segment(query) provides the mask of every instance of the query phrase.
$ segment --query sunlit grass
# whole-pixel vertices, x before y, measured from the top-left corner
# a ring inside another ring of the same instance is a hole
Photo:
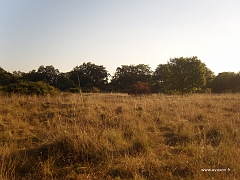
[[[47,96],[23,96],[19,95],[1,96],[0,101],[0,157],[1,161],[0,168],[0,179],[135,179],[238,179],[240,172],[239,164],[240,160],[240,94],[209,95],[169,96],[164,95],[136,96],[129,96],[125,94],[86,94],[82,96],[75,94],[63,94],[55,97]],[[227,169],[227,172],[203,172],[202,169]]]

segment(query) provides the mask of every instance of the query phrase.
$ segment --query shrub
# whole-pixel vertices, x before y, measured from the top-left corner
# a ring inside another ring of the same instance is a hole
[[[69,88],[69,92],[74,93],[80,93],[81,91],[81,89],[79,88]]]
[[[55,95],[59,93],[59,91],[55,88],[46,83],[41,81],[37,82],[25,82],[21,81],[21,82],[9,85],[2,88],[4,92],[9,93],[17,93],[31,95],[29,94],[43,95],[48,94]]]
[[[207,94],[211,93],[211,88],[202,88],[204,89],[197,90],[196,93],[209,93]]]
[[[99,88],[95,87],[93,87],[92,90],[93,93],[100,93],[101,91]]]
[[[149,83],[143,82],[138,81],[138,82],[132,85],[128,93],[129,94],[137,95],[138,94],[151,94],[151,91],[148,84]]]

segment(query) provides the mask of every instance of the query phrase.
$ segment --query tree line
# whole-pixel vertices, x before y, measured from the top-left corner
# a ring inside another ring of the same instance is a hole
[[[8,93],[37,94],[43,95],[48,93],[52,94],[56,94],[62,91],[65,92],[72,92],[76,93],[81,92],[120,92],[132,94],[140,94],[159,93],[174,94],[199,93],[213,93],[240,92],[240,70],[238,73],[230,72],[225,72],[219,73],[216,77],[214,74],[205,64],[195,56],[191,57],[182,57],[170,59],[166,64],[159,64],[153,72],[149,65],[142,64],[134,65],[121,65],[121,67],[117,67],[116,71],[112,77],[103,65],[97,65],[90,62],[74,67],[70,72],[62,73],[51,65],[49,66],[40,66],[37,70],[33,70],[27,73],[19,71],[14,71],[11,73],[0,67],[0,91]]]

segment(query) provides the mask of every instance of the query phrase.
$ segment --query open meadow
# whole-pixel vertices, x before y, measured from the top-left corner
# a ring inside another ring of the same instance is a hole
[[[8,96],[0,95],[0,179],[6,180],[11,179],[69,179],[136,179],[140,180],[175,179],[239,179],[240,173],[240,94],[201,94],[181,96],[171,96],[156,94],[145,96],[130,96],[126,94],[94,94],[63,94],[56,96],[42,96],[12,95]]]

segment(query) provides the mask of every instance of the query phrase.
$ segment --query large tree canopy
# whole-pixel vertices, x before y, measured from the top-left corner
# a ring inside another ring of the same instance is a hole
[[[74,83],[81,86],[82,87],[88,87],[90,88],[95,87],[99,87],[108,83],[108,77],[111,75],[107,72],[106,68],[101,65],[96,65],[89,62],[87,63],[83,63],[82,65],[78,66],[77,66],[69,73],[70,75],[70,79],[74,81]]]
[[[52,85],[57,83],[58,74],[60,73],[58,69],[55,69],[52,65],[44,67],[43,65],[39,67],[37,73],[48,82],[50,82],[51,85],[52,83]]]
[[[72,88],[77,88],[77,86],[70,78],[69,80],[68,73],[61,73],[57,75],[59,76],[58,77],[56,85],[55,83],[54,86],[63,91],[66,91]]]
[[[198,57],[194,56],[193,57],[189,57],[183,58],[184,57],[170,59],[170,60],[167,64],[158,66],[155,72],[155,76],[162,85],[165,92],[178,92],[182,94],[196,91],[202,87],[206,84],[206,75],[205,77],[206,71],[206,65],[199,60]]]
[[[3,86],[11,84],[13,82],[13,78],[12,74],[6,71],[2,68],[0,66],[0,86]]]
[[[220,73],[215,77],[211,83],[212,92],[217,93],[234,92],[240,92],[240,72],[237,74],[233,72],[223,72],[221,73]]]
[[[58,69],[55,69],[52,65],[48,66],[44,67],[46,66],[41,65],[36,72],[36,70],[33,70],[28,73],[16,72],[15,71],[15,76],[20,77],[20,79],[27,81],[37,82],[39,81],[43,81],[52,85],[56,84],[57,82],[59,73],[60,73]]]
[[[117,68],[115,73],[112,79],[112,85],[118,89],[118,90],[127,91],[128,91],[131,85],[137,83],[138,81],[145,82],[149,82],[151,79],[152,73],[151,69],[148,65],[142,64],[138,64],[140,65],[122,65],[122,66]]]

